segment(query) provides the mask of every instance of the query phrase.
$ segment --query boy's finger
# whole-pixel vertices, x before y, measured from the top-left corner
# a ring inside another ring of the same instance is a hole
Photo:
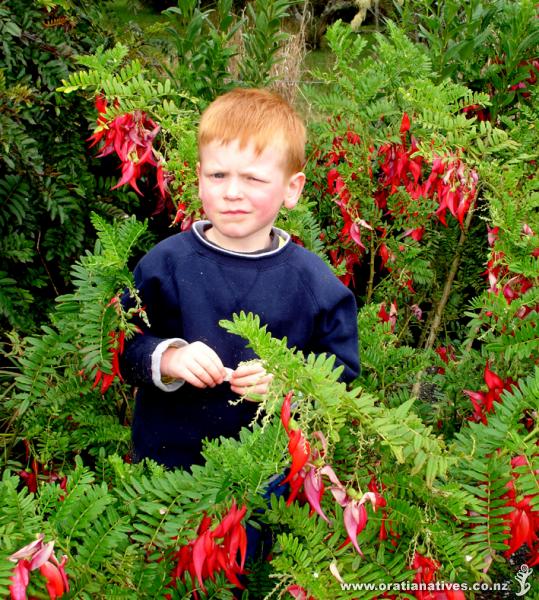
[[[258,384],[260,385],[242,386],[231,386],[231,390],[235,393],[241,396],[250,396],[254,395],[263,396],[267,393],[268,389],[268,384]]]
[[[208,386],[209,385],[219,384],[223,382],[226,373],[223,367],[216,363],[210,359],[205,359],[207,360],[202,360],[198,363],[204,370],[206,374],[210,379],[208,382]],[[204,378],[205,382],[207,380]]]
[[[220,371],[223,371],[224,376],[224,366],[220,358],[214,350],[208,346],[200,342],[200,346],[196,350],[195,356],[200,363],[208,365],[209,360],[213,366]]]
[[[247,375],[238,377],[237,375],[232,376],[230,380],[231,385],[238,387],[245,387],[263,384],[267,385],[271,382],[273,378],[273,374],[251,374]]]
[[[191,368],[195,365],[202,368],[210,378],[203,376],[198,371],[194,374],[208,385],[213,385],[222,383],[226,375],[226,371],[221,360],[214,350],[202,343],[193,344],[193,350]]]
[[[185,373],[183,379],[192,385],[200,388],[211,387],[215,385],[214,379],[210,373],[202,366],[195,362],[186,366]]]
[[[234,376],[242,376],[254,374],[261,374],[266,372],[263,366],[260,362],[254,362],[256,363],[251,363],[243,365],[237,367],[234,372]]]
[[[191,356],[183,362],[179,372],[179,377],[196,387],[213,387],[217,384],[222,383],[223,379],[222,371],[213,363],[211,359],[205,356]]]

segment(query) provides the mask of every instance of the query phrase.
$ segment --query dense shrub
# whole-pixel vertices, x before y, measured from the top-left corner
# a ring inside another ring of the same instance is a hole
[[[89,220],[90,211],[95,210],[103,214],[117,214],[130,209],[134,195],[110,192],[110,182],[99,176],[89,161],[85,141],[91,108],[82,98],[58,93],[55,88],[69,75],[75,54],[87,52],[103,41],[98,28],[92,24],[92,10],[99,7],[90,3],[88,10],[77,9],[65,11],[58,7],[51,11],[23,1],[13,0],[0,3],[0,28],[2,32],[3,52],[0,58],[0,148],[0,229],[1,249],[0,269],[2,285],[0,293],[0,316],[2,329],[16,328],[20,332],[29,331],[45,319],[54,297],[68,289],[70,282],[70,265],[95,236]]]

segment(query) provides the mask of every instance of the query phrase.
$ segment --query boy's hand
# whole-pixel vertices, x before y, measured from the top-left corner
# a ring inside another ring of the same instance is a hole
[[[252,394],[259,395],[267,394],[273,375],[267,374],[264,368],[260,362],[254,361],[244,365],[240,365],[230,376],[230,382],[231,390],[241,396],[247,396]],[[247,397],[248,401],[251,398]]]
[[[223,382],[227,373],[221,360],[214,350],[202,342],[196,341],[182,347],[169,347],[163,354],[161,358],[161,375],[175,379],[182,379],[197,388],[213,387]]]

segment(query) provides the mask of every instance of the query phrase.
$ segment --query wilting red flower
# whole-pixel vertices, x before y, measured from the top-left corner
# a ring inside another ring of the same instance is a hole
[[[321,507],[321,502],[325,489],[320,469],[313,467],[306,473],[304,480],[304,489],[306,498],[313,511],[317,513],[322,518],[329,523],[329,520]]]
[[[69,584],[64,568],[68,557],[64,555],[59,563],[53,552],[54,541],[43,544],[43,534],[39,534],[38,538],[10,556],[11,561],[17,563],[14,569],[14,573],[11,578],[10,594],[11,600],[27,600],[26,592],[30,579],[30,573],[38,569],[45,579],[47,591],[51,600],[62,597],[65,592],[69,592]]]
[[[315,600],[314,596],[307,596],[306,590],[302,587],[298,585],[294,584],[289,586],[286,590],[295,600]]]
[[[339,498],[338,503],[345,507],[343,515],[344,523],[348,536],[344,543],[341,547],[351,542],[358,553],[363,556],[363,554],[358,544],[357,537],[366,526],[368,519],[365,503],[370,500],[375,512],[378,507],[386,506],[386,501],[380,494],[372,492],[366,492],[359,500],[351,498],[347,493],[344,498],[339,494]]]
[[[385,304],[381,304],[377,315],[381,321],[390,323],[391,332],[394,332],[396,324],[397,318],[397,305],[396,300],[393,300],[392,304],[391,302],[389,313],[387,312]]]

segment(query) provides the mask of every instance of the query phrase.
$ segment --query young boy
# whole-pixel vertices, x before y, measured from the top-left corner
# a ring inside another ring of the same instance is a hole
[[[132,339],[124,352],[122,373],[138,387],[133,425],[134,459],[149,457],[169,467],[188,467],[201,461],[202,439],[236,435],[253,420],[257,408],[253,402],[228,403],[242,395],[266,393],[272,376],[266,374],[261,363],[239,364],[256,358],[243,339],[226,332],[218,322],[242,311],[256,313],[274,337],[287,337],[289,345],[305,352],[336,354],[336,365],[344,365],[342,379],[348,383],[359,374],[356,304],[352,293],[337,279],[321,259],[291,241],[289,234],[272,226],[282,206],[291,210],[299,200],[306,179],[303,173],[305,128],[300,118],[283,99],[266,90],[236,89],[216,99],[203,113],[199,129],[199,194],[207,220],[196,222],[189,231],[174,235],[156,245],[140,262],[133,273],[152,327]]]

